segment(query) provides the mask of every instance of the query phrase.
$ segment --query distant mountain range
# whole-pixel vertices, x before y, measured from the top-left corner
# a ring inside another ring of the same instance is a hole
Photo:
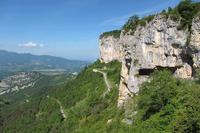
[[[4,50],[0,50],[0,71],[31,71],[38,70],[55,69],[62,70],[70,72],[73,72],[78,71],[89,63],[90,62],[75,60],[71,60],[63,58],[51,56],[44,55],[38,56],[39,55],[26,54],[21,54],[13,52],[9,52]]]

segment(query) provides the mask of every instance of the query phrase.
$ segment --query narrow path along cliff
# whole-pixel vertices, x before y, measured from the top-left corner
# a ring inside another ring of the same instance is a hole
[[[111,86],[110,82],[109,82],[107,77],[107,73],[96,69],[93,69],[93,72],[97,73],[101,73],[103,75],[105,84],[106,84],[107,88],[107,90],[104,94],[104,96],[111,91],[112,86]]]
[[[47,98],[49,98],[57,103],[60,107],[60,112],[62,116],[63,120],[66,120],[67,116],[65,112],[61,102],[57,99],[52,97],[47,96]]]

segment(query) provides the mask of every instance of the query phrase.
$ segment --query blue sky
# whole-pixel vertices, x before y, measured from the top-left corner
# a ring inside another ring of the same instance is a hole
[[[1,49],[23,53],[30,53],[40,55],[51,55],[63,57],[71,59],[89,60],[93,60],[97,59],[99,55],[98,42],[98,37],[102,32],[120,28],[130,16],[137,14],[143,16],[161,11],[169,6],[173,7],[178,4],[180,0],[0,0],[0,49]]]

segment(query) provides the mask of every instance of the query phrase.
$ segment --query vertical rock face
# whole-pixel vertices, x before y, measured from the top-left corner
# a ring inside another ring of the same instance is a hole
[[[133,35],[131,35],[122,31],[120,37],[120,38],[113,40],[112,37],[105,39],[101,39],[100,43],[106,44],[103,48],[100,45],[101,56],[101,60],[106,63],[115,59],[116,59],[122,62],[121,81],[120,80],[119,93],[118,106],[121,107],[123,106],[126,99],[133,95],[138,93],[141,82],[142,83],[148,79],[150,74],[155,70],[168,69],[173,72],[176,77],[185,78],[191,78],[192,74],[192,69],[193,65],[200,66],[200,49],[200,18],[198,17],[193,20],[192,28],[191,41],[188,47],[187,41],[190,36],[190,32],[186,29],[179,30],[180,21],[176,22],[169,18],[163,15],[156,15],[153,20],[148,23],[144,26],[138,26],[135,31]],[[114,55],[120,53],[118,56]]]
[[[126,34],[123,33],[120,38],[121,43],[124,48],[122,53],[124,53],[122,63],[123,67],[126,67],[127,71],[125,73],[122,68],[122,75],[124,80],[122,80],[126,86],[121,85],[119,89],[122,93],[119,97],[118,106],[122,106],[125,101],[130,94],[136,94],[139,90],[139,85],[148,79],[149,74],[153,72],[155,69],[168,68],[172,69],[174,72],[178,68],[182,66],[184,61],[182,60],[181,53],[183,52],[183,48],[186,44],[188,32],[183,30],[177,30],[179,23],[172,21],[171,19],[161,15],[158,15],[149,23],[144,27],[139,26],[136,30],[133,35]],[[129,53],[128,57],[125,53]]]
[[[117,60],[121,61],[121,52],[120,48],[121,50],[120,46],[121,47],[119,43],[119,38],[116,38],[112,36],[107,36],[109,37],[102,37],[99,42],[100,44],[100,61],[103,62],[107,63],[113,60]]]
[[[194,67],[199,67],[200,65],[200,51],[199,53],[200,49],[200,16],[199,16],[195,18],[194,19],[192,23],[191,34],[190,45],[194,50],[195,48],[195,54],[194,52],[193,57]]]
[[[191,37],[190,45],[194,46],[196,49],[200,50],[200,16],[197,17],[193,20],[192,25],[191,32],[192,30]]]
[[[182,48],[180,48],[186,46],[187,36],[187,31],[177,30],[179,23],[176,23],[169,19],[167,19],[163,16],[156,16],[153,21],[152,21],[144,27],[139,27],[136,31],[134,35],[134,37],[131,43],[129,43],[132,49],[132,57],[134,60],[138,60],[138,64],[140,64],[140,68],[147,68],[151,69],[156,67],[157,66],[168,67],[172,67],[181,66],[183,62],[181,58],[180,53],[182,52]]]

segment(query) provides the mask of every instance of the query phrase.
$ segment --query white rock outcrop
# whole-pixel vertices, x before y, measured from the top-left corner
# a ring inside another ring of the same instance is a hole
[[[200,66],[200,16],[199,16],[195,18],[192,23],[191,34],[190,45],[192,48],[194,53],[193,56],[193,62],[194,62],[193,66],[196,68]]]
[[[107,36],[109,37],[104,37],[100,39],[99,43],[101,44],[99,45],[100,51],[100,58],[101,56],[100,61],[103,62],[107,63],[114,60],[116,60],[121,61],[122,55],[120,46],[119,42],[119,38],[116,38],[112,36]]]
[[[127,98],[134,95],[138,93],[141,82],[142,83],[148,79],[150,73],[157,69],[162,69],[166,68],[172,71],[176,77],[185,78],[192,78],[192,69],[193,65],[200,66],[200,48],[200,18],[198,17],[193,20],[191,38],[190,44],[188,44],[188,37],[190,37],[190,33],[188,29],[184,29],[180,30],[178,27],[180,26],[180,21],[176,22],[171,19],[163,15],[156,15],[153,20],[148,23],[144,26],[138,26],[135,31],[133,35],[126,33],[122,30],[121,34],[119,38],[113,38],[112,36],[100,39],[100,54],[101,52],[100,61],[107,63],[113,60],[118,60],[122,63],[121,78],[119,90],[118,106],[122,107]]]
[[[187,79],[192,77],[192,67],[186,63],[182,66],[182,67],[177,69],[174,74],[176,77],[180,77],[184,79]]]
[[[192,24],[191,33],[192,31],[191,36],[190,45],[194,46],[196,49],[200,50],[200,16],[198,17],[197,17],[193,20]]]

